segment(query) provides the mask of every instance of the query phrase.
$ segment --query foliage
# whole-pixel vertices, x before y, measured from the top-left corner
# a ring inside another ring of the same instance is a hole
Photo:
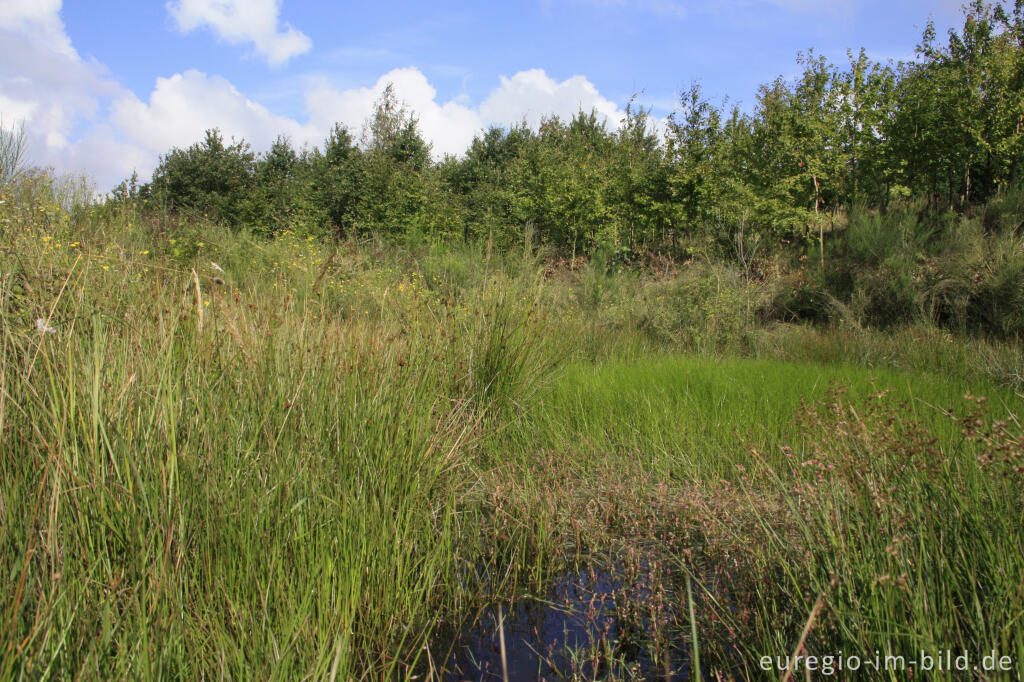
[[[703,244],[719,258],[734,258],[749,271],[746,244],[817,243],[819,260],[844,216],[860,209],[886,210],[903,199],[925,200],[931,213],[952,209],[960,212],[1020,189],[1024,143],[1024,12],[1020,4],[975,2],[966,6],[962,28],[950,32],[947,46],[940,44],[933,24],[926,25],[915,61],[898,64],[873,62],[864,50],[848,52],[846,63],[838,66],[811,51],[796,57],[801,74],[791,82],[779,78],[759,88],[752,112],[711,104],[696,84],[681,94],[677,109],[662,125],[631,102],[622,121],[609,122],[582,110],[568,120],[548,116],[535,131],[524,123],[480,132],[463,156],[434,160],[415,115],[402,104],[392,85],[385,89],[357,141],[346,128],[336,124],[321,147],[296,153],[282,137],[257,158],[242,140],[226,146],[216,130],[190,149],[170,151],[138,195],[159,209],[194,211],[270,236],[286,228],[309,234],[377,234],[404,241],[484,240],[500,250],[517,246],[527,226],[538,240],[571,259],[605,250],[629,261],[650,253],[687,258],[686,245]],[[134,200],[134,189],[126,185],[115,192],[116,200]]]
[[[215,129],[200,144],[166,153],[150,182],[142,184],[134,176],[113,191],[112,205],[202,216],[269,238],[287,232],[304,236],[379,239],[411,248],[475,248],[485,255],[538,248],[576,268],[591,261],[613,268],[657,263],[699,261],[737,268],[748,282],[779,275],[772,304],[758,308],[769,319],[833,322],[841,318],[880,328],[926,320],[960,331],[1015,336],[1020,331],[1013,308],[1020,298],[1013,233],[1024,225],[1024,4],[975,0],[964,8],[963,23],[942,42],[931,23],[925,27],[915,60],[899,64],[874,62],[860,49],[835,65],[813,51],[797,55],[798,76],[761,85],[750,110],[709,101],[696,83],[680,95],[677,110],[662,122],[630,101],[620,122],[607,121],[595,111],[580,111],[568,119],[546,116],[536,130],[523,123],[479,132],[462,157],[433,158],[416,116],[388,85],[358,135],[337,124],[319,147],[297,151],[282,137],[256,155],[243,140],[227,144]]]
[[[315,148],[309,160],[311,181],[310,198],[317,210],[325,216],[332,232],[339,235],[353,230],[358,212],[362,168],[360,152],[347,129],[336,124],[325,141],[323,152]]]
[[[692,645],[679,579],[692,580],[703,664],[721,679],[748,679],[764,651],[792,651],[813,600],[838,577],[811,649],[933,645],[1021,652],[1018,591],[1021,581],[1020,413],[1024,366],[1019,343],[962,337],[923,323],[885,333],[851,324],[816,327],[759,321],[756,311],[772,286],[716,262],[670,267],[657,276],[603,254],[577,269],[556,267],[530,249],[490,252],[479,242],[413,244],[354,238],[339,244],[280,228],[272,239],[209,220],[132,210],[116,202],[64,211],[44,173],[22,180],[0,207],[0,411],[0,574],[2,678],[443,678],[451,635],[497,600],[542,592],[550,579],[600,568],[618,577],[613,606],[631,646],[595,637],[611,670],[624,673],[641,654],[667,664],[664,645]],[[1012,228],[993,240],[980,215],[950,223],[922,244],[933,265],[952,269],[944,243],[972,256],[994,301],[1008,300],[1022,262]],[[989,396],[990,415],[970,407],[961,421],[949,417],[965,392]],[[870,245],[877,231],[865,228],[858,266],[886,267]],[[848,398],[827,394],[831,380],[852,386]],[[1008,309],[994,309],[992,318],[1019,324]]]
[[[219,130],[209,129],[204,140],[184,150],[176,148],[162,156],[148,187],[148,194],[156,205],[172,210],[186,210],[196,214],[208,215],[237,227],[242,225],[250,192],[255,183],[255,159],[248,144],[243,141],[233,141],[226,146]]]

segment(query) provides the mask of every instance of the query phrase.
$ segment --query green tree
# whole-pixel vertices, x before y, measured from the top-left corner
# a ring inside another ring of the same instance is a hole
[[[311,192],[311,160],[307,153],[300,155],[292,147],[287,137],[279,136],[267,152],[256,160],[254,186],[250,196],[250,222],[254,231],[271,236],[283,229],[290,229],[304,232],[317,231],[322,220],[316,213]]]
[[[320,216],[324,216],[328,224],[328,231],[339,235],[354,229],[359,216],[364,171],[362,154],[346,127],[336,123],[323,143],[323,152],[315,148],[310,156],[310,187],[313,205]]]
[[[377,101],[374,112],[364,127],[361,146],[363,150],[361,200],[359,205],[358,224],[362,229],[413,238],[438,233],[449,234],[456,231],[449,221],[453,216],[439,180],[432,172],[429,144],[420,135],[417,118],[398,100],[393,86],[389,84]]]
[[[521,167],[524,191],[519,197],[515,211],[521,222],[534,224],[543,239],[574,258],[595,249],[613,250],[618,244],[617,226],[606,202],[606,186],[609,177],[608,162],[613,143],[604,123],[593,111],[588,113],[579,112],[567,125],[555,116],[542,122],[535,144],[531,145]]]
[[[897,112],[887,132],[895,155],[905,167],[906,182],[916,192],[927,193],[937,205],[941,198],[946,206],[955,207],[983,200],[1018,178],[1024,129],[1024,103],[1022,99],[1022,4],[1018,1],[1009,14],[1002,5],[975,0],[967,7],[962,30],[951,30],[945,48],[938,45],[934,23],[928,23],[918,49],[919,61],[903,65],[897,92]]]
[[[760,226],[775,237],[789,237],[805,235],[807,228],[813,221],[814,188],[804,158],[807,153],[806,144],[794,120],[797,110],[793,101],[793,92],[781,78],[759,89],[756,109],[751,124],[747,162],[749,166],[751,183],[757,198],[756,219]]]
[[[149,192],[156,204],[170,210],[189,210],[202,213],[236,227],[242,224],[251,190],[255,182],[255,160],[248,144],[243,139],[225,144],[219,129],[206,130],[205,139],[183,150],[175,148],[162,157],[153,174]]]
[[[642,108],[635,110],[630,102],[614,139],[606,201],[618,226],[617,233],[625,246],[631,251],[644,250],[661,246],[668,231],[672,226],[676,213],[671,201],[669,182],[670,168],[663,148],[651,122],[649,111]]]
[[[694,83],[680,98],[680,111],[671,115],[668,122],[667,153],[673,164],[673,172],[670,178],[670,191],[685,230],[692,232],[708,230],[714,223],[716,207],[723,195],[722,152],[724,143],[721,110],[703,97],[699,84]]]
[[[887,203],[892,177],[887,163],[888,147],[884,130],[894,111],[893,98],[897,75],[891,66],[870,61],[862,48],[857,55],[848,50],[849,69],[838,76],[835,86],[838,92],[840,127],[839,137],[847,173],[842,200],[849,209],[860,203],[879,206]]]
[[[525,218],[518,213],[524,198],[524,156],[529,148],[536,143],[536,135],[524,122],[509,128],[492,127],[474,138],[464,158],[447,160],[440,170],[446,185],[473,219],[464,223],[464,239],[481,238],[490,240],[502,248],[510,247],[522,239]]]

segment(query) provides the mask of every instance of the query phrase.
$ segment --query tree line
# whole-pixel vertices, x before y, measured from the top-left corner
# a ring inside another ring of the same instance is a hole
[[[150,181],[140,185],[135,175],[113,191],[113,201],[136,201],[154,209],[197,213],[269,236],[286,229],[312,234],[379,233],[400,238],[487,239],[500,246],[522,241],[524,230],[566,256],[600,251],[627,259],[641,253],[670,251],[682,243],[734,248],[751,240],[817,240],[843,216],[859,210],[887,211],[892,203],[915,197],[933,210],[963,210],[1021,185],[1024,168],[1024,0],[995,4],[978,0],[965,7],[962,25],[940,41],[933,23],[927,25],[913,61],[895,64],[872,61],[862,49],[838,66],[811,51],[797,57],[803,73],[791,83],[780,78],[759,88],[751,111],[711,102],[696,84],[680,96],[679,109],[658,127],[647,109],[629,104],[618,128],[610,128],[592,112],[581,112],[568,120],[549,116],[534,130],[524,123],[479,133],[463,156],[434,161],[415,117],[388,86],[359,139],[338,124],[320,146],[298,150],[283,136],[258,155],[243,141],[226,141],[216,129],[187,149],[176,148],[163,155]]]

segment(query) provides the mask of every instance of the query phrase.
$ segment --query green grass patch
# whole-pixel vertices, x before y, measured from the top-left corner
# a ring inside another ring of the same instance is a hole
[[[968,382],[927,373],[865,367],[733,358],[668,356],[643,359],[573,364],[565,369],[533,423],[537,431],[527,430],[528,438],[548,444],[583,442],[593,450],[635,457],[663,474],[682,479],[729,475],[736,463],[746,463],[748,444],[776,447],[797,435],[793,417],[802,405],[823,401],[834,386],[846,386],[850,400],[858,400],[884,389],[892,389],[894,398],[905,403],[905,414],[928,425],[947,441],[959,432],[959,425],[947,415],[963,407],[965,394],[989,396],[997,414],[1020,413],[1024,402],[1018,393],[983,376]]]

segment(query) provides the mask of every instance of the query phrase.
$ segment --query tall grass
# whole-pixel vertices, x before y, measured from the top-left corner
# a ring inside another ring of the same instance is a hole
[[[0,677],[304,677],[403,676],[422,662],[422,645],[439,618],[452,613],[467,593],[466,568],[486,554],[462,492],[475,481],[470,459],[480,438],[480,418],[490,403],[525,394],[531,371],[525,364],[539,338],[497,292],[486,321],[437,305],[408,277],[384,272],[365,288],[331,278],[320,291],[312,287],[326,254],[306,241],[270,245],[264,274],[248,271],[213,229],[184,247],[196,250],[189,265],[153,256],[188,239],[122,227],[125,239],[109,239],[83,215],[47,225],[34,218],[17,225],[12,252],[4,256],[0,286],[0,517],[4,663]],[[456,338],[464,327],[477,331],[485,358]]]
[[[700,646],[701,666],[728,679],[781,678],[786,669],[761,670],[760,657],[790,658],[808,625],[802,655],[874,657],[876,650],[912,661],[923,651],[968,650],[975,662],[994,650],[1019,662],[1024,648],[1017,622],[1024,611],[1020,479],[1024,457],[1024,435],[1017,419],[1024,401],[1011,390],[982,377],[966,384],[919,372],[867,371],[862,368],[767,361],[664,358],[576,367],[569,370],[524,438],[542,446],[517,475],[504,471],[503,479],[520,481],[521,507],[542,527],[536,533],[575,550],[572,561],[611,567],[622,574],[623,591],[614,593],[614,613],[647,629],[645,645],[668,661],[670,646]],[[691,634],[689,580],[697,580],[699,640]],[[906,679],[907,668],[877,678]],[[964,401],[967,390],[990,397]]]
[[[0,256],[0,678],[231,678],[396,679],[439,673],[438,640],[489,602],[539,588],[557,569],[602,566],[623,576],[614,596],[618,616],[633,624],[631,648],[603,639],[600,657],[624,659],[638,646],[660,661],[681,644],[699,650],[702,670],[736,680],[759,676],[758,655],[791,655],[814,610],[806,651],[965,647],[985,654],[991,647],[1022,661],[1020,444],[1021,352],[1014,342],[967,337],[923,324],[882,332],[848,321],[821,328],[759,320],[774,283],[752,282],[727,266],[702,264],[659,275],[592,264],[579,273],[550,268],[531,253],[489,254],[478,248],[320,242],[286,232],[270,242],[204,223],[75,202],[65,208],[51,184],[19,188],[0,208],[6,240]],[[961,399],[965,392],[988,396],[986,415]]]

